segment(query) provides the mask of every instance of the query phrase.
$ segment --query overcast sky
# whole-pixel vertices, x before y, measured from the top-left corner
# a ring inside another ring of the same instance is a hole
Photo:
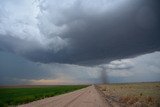
[[[102,78],[107,78],[108,82],[133,82],[156,81],[160,81],[160,13],[159,0],[0,0],[0,84],[3,85],[28,84],[73,84],[96,83],[104,82]],[[102,75],[102,71],[105,71],[107,75]]]

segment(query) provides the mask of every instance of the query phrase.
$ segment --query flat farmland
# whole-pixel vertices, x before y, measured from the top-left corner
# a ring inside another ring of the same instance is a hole
[[[98,88],[103,92],[105,97],[108,102],[112,103],[112,105],[118,105],[116,104],[123,106],[130,107],[160,107],[160,82],[152,82],[150,83],[128,83],[118,84],[114,84],[98,85]]]
[[[0,107],[3,106],[1,107],[5,106],[3,107],[10,105],[17,105],[26,103],[31,102],[37,100],[43,99],[45,98],[54,96],[62,94],[76,90],[84,88],[88,86],[89,85],[67,85],[63,86],[15,86],[1,87],[0,90]]]

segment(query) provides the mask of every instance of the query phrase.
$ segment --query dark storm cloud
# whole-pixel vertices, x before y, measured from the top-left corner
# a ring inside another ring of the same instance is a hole
[[[160,15],[159,0],[143,0],[127,1],[123,1],[119,0],[119,6],[117,2],[114,7],[114,0],[112,5],[101,6],[101,4],[97,4],[97,8],[95,5],[89,5],[90,1],[87,2],[78,0],[68,7],[63,6],[62,2],[54,2],[49,4],[49,2],[43,5],[43,1],[39,6],[42,13],[38,18],[39,23],[38,27],[41,33],[51,40],[54,39],[55,34],[59,38],[58,45],[54,42],[53,44],[47,45],[50,49],[36,48],[32,50],[22,54],[24,56],[28,58],[33,61],[48,63],[56,62],[57,63],[68,63],[72,64],[93,65],[103,63],[106,61],[110,61],[123,58],[132,57],[143,54],[160,50]],[[52,32],[55,30],[53,26],[56,26],[57,29],[65,27],[67,28],[56,33]],[[11,42],[4,42],[0,47],[2,51],[3,48],[8,46]],[[53,48],[61,46],[61,44],[66,44],[56,51]],[[55,4],[60,7],[58,9],[53,8]],[[27,46],[31,46],[34,44],[30,44]],[[8,50],[12,50],[9,46]],[[68,44],[63,43],[64,41]],[[106,6],[110,6],[109,8]],[[49,23],[48,25],[45,23]],[[50,26],[47,28],[45,27]]]
[[[42,66],[41,68],[41,64],[36,63],[28,61],[23,58],[16,55],[11,54],[4,52],[0,52],[0,83],[1,85],[8,84],[18,84],[18,83],[22,84],[26,82],[25,80],[30,80],[34,79],[37,80],[42,78],[44,79],[48,78],[52,78],[56,79],[57,78],[56,75],[50,75],[51,73],[52,72],[48,70],[43,68]]]
[[[16,38],[10,35],[0,35],[0,49],[5,51],[9,51],[14,53],[18,53],[19,51],[22,52],[18,54],[23,54],[24,52],[28,50],[39,49],[40,47],[40,45],[34,41],[35,42],[31,41],[27,41],[19,38]],[[42,51],[42,48],[41,49]]]
[[[92,83],[98,79],[96,75],[96,69],[88,67],[79,66],[77,65],[61,64],[51,63],[49,64],[37,63],[29,61],[24,58],[17,55],[5,52],[1,52],[0,50],[0,85],[15,85],[26,84],[41,84],[41,85],[46,83],[47,84],[49,83],[53,85],[54,84],[59,83],[61,84],[66,83],[70,84],[85,83]]]

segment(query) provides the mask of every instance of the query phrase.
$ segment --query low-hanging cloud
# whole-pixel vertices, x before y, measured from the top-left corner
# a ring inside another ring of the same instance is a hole
[[[106,68],[114,70],[128,69],[131,69],[134,65],[134,63],[128,59],[121,59],[123,60],[119,60],[111,61],[108,65],[107,63]]]
[[[146,53],[152,52],[160,50],[160,28],[159,24],[160,14],[158,5],[159,1],[157,0],[133,0],[135,1],[127,0],[101,0],[97,1],[89,0],[58,0],[42,0],[33,2],[32,0],[18,2],[18,0],[12,1],[5,0],[5,1],[2,0],[0,11],[1,15],[0,16],[0,51],[7,51],[19,54],[33,61],[44,63],[65,63],[74,64],[91,65],[100,64],[105,62],[123,58],[131,57]]]
[[[97,72],[97,68],[88,67],[76,65],[67,64],[63,64],[53,63],[47,64],[32,62],[25,59],[24,58],[17,55],[12,54],[5,52],[0,52],[0,85],[6,85],[25,84],[49,84],[79,84],[92,83],[96,83],[98,79]]]
[[[159,64],[160,60],[158,59],[160,55],[160,52],[152,52],[154,53],[142,55],[135,58],[125,59],[121,60],[119,63],[123,64],[122,62],[125,60],[129,61],[128,65],[132,64],[131,65],[133,66],[129,69],[128,68],[120,69],[109,69],[108,75],[112,81],[113,82],[116,77],[119,78],[117,77],[122,78],[118,81],[125,82],[131,82],[135,81],[133,82],[152,81],[159,81],[158,79],[160,76]],[[109,65],[111,64],[106,64]],[[116,82],[118,82],[117,80]]]

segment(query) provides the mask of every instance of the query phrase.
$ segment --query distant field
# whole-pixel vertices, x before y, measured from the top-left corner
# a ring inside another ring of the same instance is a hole
[[[137,107],[160,107],[160,82],[155,82],[153,83],[142,83],[120,84],[113,84],[103,85],[99,85],[100,90],[102,90],[106,97],[116,102],[124,104],[128,106]]]
[[[0,90],[0,107],[11,105],[16,105],[30,102],[36,100],[42,99],[48,97],[54,96],[62,94],[76,90],[86,87],[88,86],[86,85],[68,85],[64,86],[25,86],[9,87],[1,87]]]

